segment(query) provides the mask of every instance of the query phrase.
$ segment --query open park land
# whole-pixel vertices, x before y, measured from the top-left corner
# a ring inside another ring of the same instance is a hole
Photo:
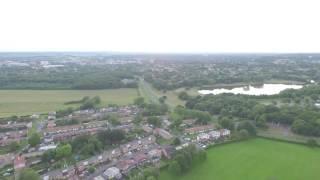
[[[320,173],[319,169],[320,163],[320,148],[312,148],[307,146],[270,140],[259,138],[249,140],[230,144],[217,146],[212,148],[207,151],[207,159],[204,163],[195,165],[187,174],[180,176],[173,176],[164,170],[160,176],[160,180],[195,180],[201,178],[201,180],[211,180],[215,179],[220,180],[281,180],[285,179],[296,180],[300,180],[304,179],[313,180],[320,179]]]
[[[102,103],[101,105],[114,104],[123,105],[133,103],[133,100],[138,96],[137,89],[114,89],[109,90],[0,90],[0,117],[5,117],[15,115],[29,115],[35,113],[44,113],[61,109],[64,109],[71,106],[71,107],[76,105],[64,105],[64,103],[70,101],[79,100],[85,96],[89,96],[92,97],[96,96],[100,96]]]

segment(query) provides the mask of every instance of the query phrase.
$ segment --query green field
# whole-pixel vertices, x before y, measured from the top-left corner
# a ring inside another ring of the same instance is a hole
[[[93,97],[94,96],[100,96],[102,101],[102,105],[113,104],[125,105],[126,104],[133,103],[134,98],[138,97],[137,89],[114,89],[110,90],[0,90],[0,117],[15,115],[27,115],[35,113],[44,113],[57,110],[65,108],[69,106],[64,105],[65,102],[75,100],[80,100],[82,97],[87,96]]]
[[[160,180],[230,180],[316,180],[320,179],[320,173],[319,169],[320,165],[320,148],[310,148],[306,146],[257,138],[246,141],[219,146],[209,149],[207,154],[208,158],[204,163],[198,164],[188,173],[182,176],[173,176],[164,170],[160,176]]]

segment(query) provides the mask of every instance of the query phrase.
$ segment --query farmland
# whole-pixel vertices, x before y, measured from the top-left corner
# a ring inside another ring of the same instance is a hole
[[[160,180],[194,180],[200,178],[204,180],[220,179],[227,180],[277,180],[288,179],[292,180],[309,179],[320,179],[320,173],[317,167],[320,166],[320,148],[310,148],[306,146],[269,140],[256,138],[246,141],[225,145],[218,146],[210,149],[207,152],[208,157],[204,163],[195,165],[195,166],[191,171],[184,175],[180,176],[174,176],[165,171],[161,173]]]
[[[100,96],[102,103],[101,105],[114,104],[123,105],[127,104],[132,103],[134,99],[138,96],[136,89],[112,89],[108,90],[0,90],[0,116],[2,117],[16,115],[27,115],[35,113],[43,113],[56,110],[63,109],[70,106],[64,105],[64,103],[70,101],[79,100],[85,96]]]

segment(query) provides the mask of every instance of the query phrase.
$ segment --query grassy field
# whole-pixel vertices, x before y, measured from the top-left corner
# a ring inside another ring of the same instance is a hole
[[[57,110],[65,108],[69,106],[64,105],[65,102],[75,100],[79,100],[85,96],[100,96],[102,101],[102,105],[113,104],[117,104],[122,105],[126,104],[133,103],[134,98],[138,97],[137,89],[117,89],[113,90],[0,90],[0,117],[15,115],[26,115],[36,113],[43,113]]]
[[[188,173],[182,176],[173,176],[166,171],[162,172],[159,179],[162,180],[195,180],[199,179],[204,180],[273,180],[315,180],[320,179],[320,171],[318,170],[320,166],[320,148],[310,148],[306,146],[269,140],[257,138],[251,140],[230,144],[218,146],[208,150],[208,158],[206,162],[197,165]]]

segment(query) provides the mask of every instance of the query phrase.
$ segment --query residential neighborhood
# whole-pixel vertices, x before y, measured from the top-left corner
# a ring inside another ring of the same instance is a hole
[[[206,145],[213,144],[215,140],[222,138],[226,138],[230,136],[230,130],[226,129],[216,129],[212,124],[204,125],[198,125],[195,119],[185,119],[180,126],[184,130],[180,133],[172,131],[172,123],[167,116],[155,117],[161,122],[159,126],[155,127],[154,124],[149,124],[148,118],[144,118],[141,126],[135,124],[135,120],[137,115],[141,114],[142,109],[136,106],[130,105],[131,106],[111,107],[104,107],[96,109],[87,109],[74,111],[59,118],[58,113],[54,111],[50,112],[46,115],[34,115],[30,116],[30,121],[23,123],[11,122],[7,124],[2,124],[0,127],[4,132],[0,134],[0,145],[5,147],[11,145],[12,142],[17,142],[30,141],[30,132],[35,132],[40,134],[40,143],[34,146],[27,146],[16,154],[9,154],[0,156],[0,165],[3,166],[13,164],[14,173],[15,177],[22,169],[28,167],[36,167],[44,163],[43,156],[50,152],[55,152],[62,147],[65,142],[72,142],[80,138],[87,137],[98,136],[106,132],[118,131],[126,133],[126,136],[133,136],[118,145],[113,146],[91,156],[79,159],[75,164],[71,165],[64,164],[63,167],[55,168],[39,169],[39,172],[44,180],[67,179],[93,179],[97,180],[110,179],[123,179],[129,176],[132,170],[152,166],[157,167],[161,166],[162,161],[173,157],[175,152],[187,147],[191,144],[195,144],[200,149],[206,148]],[[181,144],[175,145],[171,143],[175,139],[179,139]],[[9,175],[13,173],[9,168],[5,175]],[[14,126],[8,126],[10,123]]]

